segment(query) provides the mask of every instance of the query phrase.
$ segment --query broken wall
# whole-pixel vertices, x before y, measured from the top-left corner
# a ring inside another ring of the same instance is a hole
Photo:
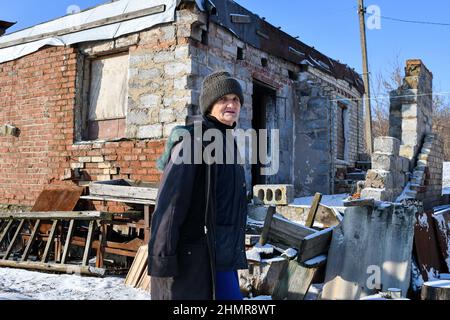
[[[322,299],[329,300],[357,300],[376,293],[380,290],[385,291],[389,288],[400,288],[404,297],[407,293],[409,288],[411,276],[411,263],[416,207],[392,204],[375,207],[347,207],[342,223],[334,229],[327,261],[325,283],[322,294]]]
[[[334,194],[334,186],[337,167],[348,166],[353,166],[358,159],[359,154],[364,153],[363,118],[362,108],[357,97],[359,96],[355,89],[340,81],[311,69],[311,72],[303,72],[296,87],[296,96],[298,100],[298,111],[294,113],[296,138],[295,143],[296,157],[294,162],[295,188],[298,195],[309,195],[319,192],[326,194]],[[337,119],[339,104],[343,104],[347,107],[344,126],[345,154],[344,159],[338,159],[337,140],[339,120]]]
[[[405,75],[402,86],[390,93],[389,135],[401,140],[400,155],[408,158],[411,162],[411,166],[415,165],[412,161],[417,155],[423,141],[424,136],[432,131],[432,83],[433,75],[426,67],[420,59],[406,60]]]
[[[163,150],[165,141],[161,139],[177,123],[183,123],[191,97],[186,87],[187,76],[191,71],[187,39],[192,31],[189,10],[179,10],[177,14],[177,23],[159,26],[133,35],[121,37],[116,40],[86,43],[76,47],[46,47],[36,52],[16,60],[0,64],[0,123],[12,123],[21,130],[18,136],[0,136],[0,203],[27,205],[32,205],[42,190],[49,185],[56,186],[94,180],[127,179],[158,182],[160,178],[155,162]],[[129,96],[127,108],[127,133],[125,139],[114,139],[106,141],[81,141],[81,123],[86,112],[83,93],[83,65],[84,59],[113,54],[119,52],[128,52],[130,57],[129,82]]]

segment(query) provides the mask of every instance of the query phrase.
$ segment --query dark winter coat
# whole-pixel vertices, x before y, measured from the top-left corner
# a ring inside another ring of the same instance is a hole
[[[177,155],[181,149],[187,147],[188,141],[177,142],[179,133],[175,129],[169,138],[165,153],[159,165],[166,163],[158,194],[157,203],[152,219],[151,239],[149,245],[149,273],[152,277],[151,288],[152,299],[158,300],[165,299],[214,299],[215,271],[231,271],[248,268],[245,253],[245,227],[247,212],[245,179],[243,166],[236,164],[175,164],[168,159],[171,152]],[[226,126],[212,118],[202,117],[203,130],[216,128],[224,132]],[[183,127],[193,133],[193,125]],[[191,141],[191,150],[194,150],[194,141]],[[237,155],[236,144],[232,145]],[[224,142],[224,155],[226,146]]]

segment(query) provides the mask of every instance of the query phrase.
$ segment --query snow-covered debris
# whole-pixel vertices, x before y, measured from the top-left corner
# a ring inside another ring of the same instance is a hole
[[[82,277],[77,275],[59,274],[51,274],[19,269],[0,268],[0,300],[105,300],[151,300],[150,293],[142,290],[124,286],[124,278],[110,276],[102,278],[94,277]]]
[[[283,257],[289,259],[293,259],[296,255],[297,257],[298,251],[296,249],[292,248],[289,248],[285,250],[281,255]]]
[[[351,195],[347,194],[336,194],[334,195],[323,195],[321,199],[320,204],[325,205],[331,207],[344,207],[343,202],[346,199]],[[289,205],[294,206],[311,206],[314,196],[311,196],[307,197],[303,197],[294,199],[294,201]]]

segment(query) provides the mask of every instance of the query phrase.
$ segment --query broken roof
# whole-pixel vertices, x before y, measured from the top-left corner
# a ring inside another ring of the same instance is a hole
[[[297,64],[309,65],[333,76],[338,79],[344,80],[357,89],[362,95],[364,92],[364,84],[360,75],[353,69],[348,66],[328,57],[312,47],[309,46],[272,25],[238,4],[231,0],[207,0],[206,5],[208,11],[212,13],[211,20],[229,30],[243,41],[248,43],[257,48]]]
[[[90,41],[106,40],[146,29],[161,23],[171,22],[175,21],[175,10],[181,2],[195,2],[200,10],[209,12],[212,22],[221,25],[243,41],[259,49],[299,65],[309,65],[346,82],[353,86],[363,95],[364,86],[361,76],[348,66],[330,58],[272,25],[238,4],[231,0],[118,0],[100,5],[83,11],[79,13],[69,15],[9,34],[0,38],[0,63],[13,60],[34,52],[47,45],[61,46]]]
[[[119,0],[97,6],[78,13],[69,15],[9,34],[0,38],[0,63],[13,60],[36,51],[46,45],[61,46],[84,42],[112,39],[149,28],[155,25],[174,21],[177,0]]]

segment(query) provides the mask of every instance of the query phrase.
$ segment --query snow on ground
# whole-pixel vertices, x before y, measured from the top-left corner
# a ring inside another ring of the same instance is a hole
[[[124,278],[120,277],[110,276],[102,278],[96,277],[82,277],[77,275],[61,274],[51,274],[19,269],[0,268],[0,300],[151,300],[150,293],[142,290],[129,287],[124,285]]]
[[[343,203],[343,199],[344,200],[350,196],[349,194],[336,194],[332,195],[323,195],[320,202],[323,206],[324,205],[331,207],[344,207]],[[311,206],[314,196],[308,196],[310,197],[305,197],[297,198],[289,205],[293,206]]]
[[[450,162],[443,162],[443,171],[442,190],[442,194],[450,194]]]

